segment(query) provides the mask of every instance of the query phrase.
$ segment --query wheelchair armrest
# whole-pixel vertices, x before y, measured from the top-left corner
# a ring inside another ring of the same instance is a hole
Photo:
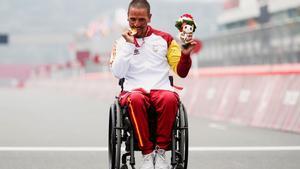
[[[182,90],[184,88],[179,86],[174,85],[174,80],[173,76],[169,76],[170,85],[174,88],[178,90]]]
[[[119,83],[118,83],[121,88],[121,91],[123,91],[123,85],[125,81],[125,78],[121,78],[120,80],[119,78]]]

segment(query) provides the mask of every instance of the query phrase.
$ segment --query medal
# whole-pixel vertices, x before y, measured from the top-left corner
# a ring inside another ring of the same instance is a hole
[[[134,36],[134,43],[136,48],[134,50],[134,55],[136,55],[140,54],[139,49],[140,48],[144,45],[145,41],[143,37],[142,39],[142,43],[140,45],[138,42],[136,38]]]
[[[145,40],[143,36],[142,38],[142,42],[139,44],[137,39],[134,35],[133,39],[134,37],[134,44],[136,48],[134,50],[134,55],[139,55],[140,54],[139,49],[140,48],[145,44]],[[147,27],[147,31],[146,34],[148,34],[149,29]]]

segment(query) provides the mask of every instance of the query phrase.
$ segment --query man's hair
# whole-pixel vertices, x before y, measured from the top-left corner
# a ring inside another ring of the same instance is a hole
[[[143,8],[147,9],[148,14],[150,14],[150,5],[147,0],[132,0],[129,5],[128,8],[128,13],[130,9],[130,8],[134,7],[135,8]]]

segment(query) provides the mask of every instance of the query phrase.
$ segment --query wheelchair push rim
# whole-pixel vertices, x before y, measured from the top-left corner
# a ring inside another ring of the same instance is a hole
[[[120,112],[120,108],[117,102],[115,104],[111,105],[110,109],[109,122],[109,131],[108,144],[109,148],[108,152],[109,156],[109,169],[120,169],[120,165],[121,147],[121,120],[120,116],[121,116]]]
[[[189,143],[188,126],[188,122],[187,113],[185,108],[183,104],[181,104],[180,109],[181,107],[183,113],[180,114],[180,127],[183,128],[184,128],[181,132],[180,140],[181,142],[180,147],[180,151],[182,154],[183,160],[182,158],[183,164],[184,169],[187,169],[188,161]]]

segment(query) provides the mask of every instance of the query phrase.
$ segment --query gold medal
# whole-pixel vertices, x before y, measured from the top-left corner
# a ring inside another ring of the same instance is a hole
[[[133,36],[137,34],[137,29],[135,28],[130,28],[129,31],[130,31],[130,35]]]

